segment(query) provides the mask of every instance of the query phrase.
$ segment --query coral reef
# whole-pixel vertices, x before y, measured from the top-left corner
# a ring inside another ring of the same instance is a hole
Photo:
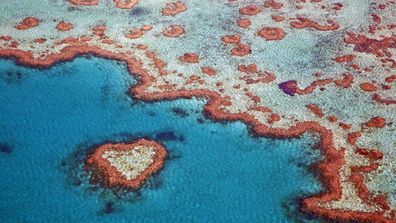
[[[157,142],[141,139],[131,143],[122,143],[114,144],[110,143],[102,145],[95,149],[91,155],[87,158],[86,162],[87,168],[92,170],[93,174],[92,175],[93,180],[99,181],[108,187],[120,187],[137,190],[144,182],[148,177],[162,168],[167,152],[163,146]]]

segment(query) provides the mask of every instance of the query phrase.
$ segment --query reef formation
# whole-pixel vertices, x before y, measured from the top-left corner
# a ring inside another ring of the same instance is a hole
[[[104,144],[95,149],[86,161],[86,167],[92,171],[92,180],[99,182],[110,188],[119,188],[119,187],[136,190],[142,185],[147,178],[162,168],[167,153],[165,148],[160,144],[154,141],[142,139],[131,143],[120,143],[114,144],[112,143]]]
[[[203,97],[209,100],[204,111],[215,120],[238,120],[248,124],[253,132],[261,136],[296,137],[307,131],[319,133],[321,137],[321,150],[326,158],[316,165],[325,186],[325,192],[303,200],[301,207],[304,211],[331,219],[342,221],[379,222],[396,222],[396,175],[395,166],[396,80],[396,21],[395,0],[352,0],[345,2],[326,0],[277,0],[253,1],[221,0],[203,4],[201,0],[185,1],[116,1],[94,0],[86,1],[66,0],[61,4],[46,0],[41,3],[53,8],[49,13],[34,0],[25,0],[26,4],[16,4],[11,0],[3,0],[0,24],[0,57],[15,58],[17,63],[29,66],[46,68],[59,61],[71,60],[79,55],[88,54],[126,62],[129,72],[139,78],[139,84],[129,91],[132,96],[146,100],[167,100],[179,98]]]

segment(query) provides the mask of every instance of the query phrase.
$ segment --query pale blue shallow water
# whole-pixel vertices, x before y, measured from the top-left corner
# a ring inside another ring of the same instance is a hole
[[[0,222],[154,222],[315,222],[308,216],[304,216],[297,211],[298,198],[320,192],[321,186],[317,179],[307,171],[309,165],[320,159],[320,151],[312,149],[316,141],[312,136],[306,135],[298,139],[278,140],[251,136],[243,122],[219,123],[205,118],[202,113],[204,101],[200,99],[167,101],[152,103],[135,101],[124,93],[136,82],[127,72],[123,64],[104,59],[80,57],[71,62],[58,64],[49,69],[41,70],[16,66],[11,60],[0,60],[0,167],[1,171],[0,186]],[[139,192],[113,192],[89,183],[86,172],[82,171],[81,162],[91,147],[106,141],[129,141],[141,137],[157,139],[169,149],[169,155],[163,169],[149,180]]]

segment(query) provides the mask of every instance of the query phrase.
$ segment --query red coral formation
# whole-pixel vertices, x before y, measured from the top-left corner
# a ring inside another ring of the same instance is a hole
[[[237,69],[242,72],[249,74],[256,73],[258,72],[258,69],[256,64],[250,64],[248,65],[238,65]]]
[[[343,122],[340,122],[339,125],[342,129],[346,131],[350,129],[352,127],[350,125]]]
[[[381,214],[390,209],[387,199],[384,195],[380,195],[374,196],[368,189],[365,183],[365,178],[364,173],[369,173],[378,169],[379,163],[374,162],[381,159],[382,159],[383,155],[380,151],[376,150],[370,150],[362,148],[357,148],[356,152],[366,157],[370,160],[371,164],[363,166],[351,166],[351,172],[350,181],[354,184],[357,189],[359,197],[366,203],[370,205],[373,203],[377,205],[381,210]],[[389,220],[389,221],[385,220],[380,222],[396,222]]]
[[[92,28],[93,34],[101,38],[105,38],[105,34],[106,28],[104,25],[99,25],[97,26],[96,26]]]
[[[355,56],[353,55],[345,55],[343,56],[339,56],[334,59],[335,61],[339,63],[350,62],[354,59]]]
[[[333,4],[333,8],[331,9],[336,10],[341,10],[343,6],[343,4],[338,2]]]
[[[85,37],[83,36],[79,38],[68,37],[62,40],[57,42],[56,44],[58,45],[63,44],[74,45],[83,44],[87,41],[91,40],[90,39],[89,37]]]
[[[368,189],[365,183],[365,178],[363,174],[364,173],[368,173],[374,171],[378,168],[379,164],[377,163],[373,163],[367,166],[352,166],[351,169],[351,174],[349,179],[355,186],[357,190],[358,194],[358,195],[365,203],[370,204],[371,202],[372,195]]]
[[[138,2],[138,0],[114,0],[115,4],[116,7],[122,9],[130,9],[134,7]]]
[[[4,36],[0,36],[0,40],[9,41],[13,38],[11,37],[6,35]]]
[[[373,93],[372,100],[373,100],[380,104],[391,105],[396,104],[396,100],[394,99],[389,99],[381,97],[380,95],[375,93],[374,95]]]
[[[263,28],[256,34],[263,38],[267,40],[267,41],[276,40],[282,40],[285,36],[286,34],[283,29],[274,27],[265,27]]]
[[[17,48],[19,45],[20,44],[16,41],[12,41],[10,45],[10,47]]]
[[[32,17],[28,17],[24,19],[16,26],[14,27],[19,30],[24,30],[29,29],[35,27],[39,25],[39,20],[36,18]]]
[[[247,28],[251,25],[251,21],[249,19],[245,18],[242,18],[237,20],[237,25],[242,28]]]
[[[131,39],[136,39],[144,35],[144,31],[142,29],[138,28],[133,28],[135,29],[131,29],[129,32],[129,33],[126,34],[125,37]]]
[[[152,60],[154,66],[157,70],[158,72],[161,76],[166,75],[167,75],[168,71],[165,68],[167,64],[166,62],[157,57],[157,56],[154,52],[150,51],[146,51],[146,53],[145,53],[148,58]]]
[[[203,73],[208,74],[206,75],[212,76],[216,75],[217,71],[210,67],[202,67],[201,69]]]
[[[395,82],[396,80],[396,73],[395,75],[387,76],[389,77],[385,78],[385,82],[390,83]]]
[[[73,27],[74,26],[70,23],[68,23],[66,22],[62,21],[58,23],[56,27],[57,30],[62,31],[62,32],[71,30]]]
[[[272,124],[281,120],[281,118],[278,114],[272,113],[268,119],[267,122],[270,124]]]
[[[377,90],[377,88],[373,83],[369,82],[365,82],[363,83],[362,83],[359,85],[361,89],[362,90],[368,92],[372,92]]]
[[[171,37],[176,38],[174,37],[179,37],[185,33],[185,32],[182,26],[180,25],[172,25],[168,27],[162,31],[163,35],[167,37]]]
[[[256,64],[251,64],[247,65],[238,65],[238,67],[237,69],[242,72],[248,74],[239,78],[241,80],[243,80],[247,83],[245,84],[265,83],[269,83],[275,80],[276,78],[277,77],[273,74],[269,72],[263,71],[261,71],[258,69]]]
[[[232,50],[231,48],[231,55],[236,56],[242,57],[247,55],[251,53],[251,49],[249,45],[245,44],[238,43]]]
[[[261,98],[256,95],[255,95],[252,93],[248,91],[244,93],[246,94],[245,95],[249,97],[255,104],[258,104],[261,100]]]
[[[130,143],[122,143],[114,144],[110,143],[99,146],[88,158],[86,161],[86,165],[93,171],[93,179],[98,180],[103,183],[108,187],[118,187],[120,186],[125,188],[137,190],[144,182],[148,177],[162,168],[167,152],[163,146],[156,142],[143,139]],[[154,148],[155,152],[153,159],[153,163],[149,166],[143,171],[135,178],[129,180],[123,176],[121,172],[118,171],[116,167],[112,166],[107,159],[103,158],[102,155],[107,151],[126,151],[133,150],[137,146],[146,146]]]
[[[90,6],[97,5],[99,2],[99,0],[68,0],[71,4],[75,5],[86,6]]]
[[[347,73],[345,74],[343,74],[343,78],[338,80],[335,80],[334,83],[338,86],[340,86],[346,88],[350,87],[353,81],[353,76],[351,74]]]
[[[322,118],[324,115],[320,107],[314,104],[308,104],[307,107],[310,111],[318,117]]]
[[[271,15],[271,17],[274,21],[279,22],[281,22],[285,20],[285,17],[278,15]]]
[[[274,10],[281,9],[283,6],[283,4],[278,2],[274,0],[265,0],[264,3],[264,7],[269,8],[276,9]]]
[[[199,62],[199,58],[198,54],[194,53],[185,53],[185,54],[179,57],[179,60],[186,63],[197,63]]]
[[[355,145],[357,141],[361,136],[362,135],[361,132],[350,132],[352,133],[348,133],[347,138],[347,142],[352,145]]]
[[[363,148],[359,148],[356,150],[356,154],[357,153],[366,157],[370,160],[372,161],[376,161],[382,159],[383,157],[383,155],[380,151],[376,150],[371,150]]]
[[[330,115],[332,116],[327,117],[327,119],[331,122],[336,122],[338,120],[336,116]]]
[[[224,43],[229,44],[231,44],[240,43],[241,37],[240,35],[226,35],[221,38],[221,39]]]
[[[374,117],[369,120],[369,121],[365,123],[365,126],[375,128],[382,128],[384,127],[386,123],[384,118],[380,117]]]
[[[386,210],[390,210],[390,207],[388,203],[388,199],[383,195],[377,195],[377,196],[372,198],[372,201],[376,204],[383,210],[388,211]],[[391,215],[393,214],[392,218],[394,219],[394,212],[393,210]]]
[[[150,25],[143,25],[143,27],[141,29],[144,31],[150,31],[153,27]]]
[[[306,28],[311,28],[322,31],[326,31],[335,30],[339,28],[339,24],[336,22],[332,20],[328,20],[328,25],[321,25],[317,22],[301,17],[300,17],[293,19],[294,21],[290,22],[290,24],[293,28],[301,29]]]
[[[179,1],[177,2],[171,3],[167,3],[165,7],[165,8],[162,9],[162,14],[165,16],[174,16],[178,14],[187,10],[187,8],[185,4],[183,2]]]
[[[353,33],[348,33],[344,38],[344,42],[348,44],[351,44],[355,45],[354,50],[358,52],[363,52],[376,55],[376,56],[380,57],[389,56],[391,55],[388,49],[392,48],[396,48],[396,36],[387,37],[383,37],[383,38],[378,40],[369,38],[367,36],[363,35],[357,35]]]
[[[37,43],[41,44],[47,41],[46,40],[45,38],[38,38],[33,41],[36,43]]]
[[[261,12],[261,9],[257,6],[253,4],[249,5],[248,5],[239,9],[239,13],[243,15],[247,15],[251,16],[256,15]]]

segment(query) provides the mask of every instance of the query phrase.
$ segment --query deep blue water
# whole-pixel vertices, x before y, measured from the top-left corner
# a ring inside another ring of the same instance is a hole
[[[226,123],[213,122],[203,116],[202,111],[205,102],[201,99],[179,100],[150,103],[133,100],[124,93],[136,82],[127,72],[123,64],[104,59],[80,57],[71,62],[58,64],[49,69],[41,70],[16,66],[11,60],[0,60],[0,222],[154,222],[314,222],[297,211],[298,199],[320,191],[321,186],[317,179],[307,171],[308,166],[320,158],[320,152],[313,149],[316,139],[312,136],[306,135],[298,139],[277,140],[249,135],[246,125],[240,122]],[[91,148],[105,141],[129,141],[141,137],[160,140],[170,151],[163,170],[153,176],[138,192],[112,191],[89,183],[87,175],[82,169],[82,161]]]

